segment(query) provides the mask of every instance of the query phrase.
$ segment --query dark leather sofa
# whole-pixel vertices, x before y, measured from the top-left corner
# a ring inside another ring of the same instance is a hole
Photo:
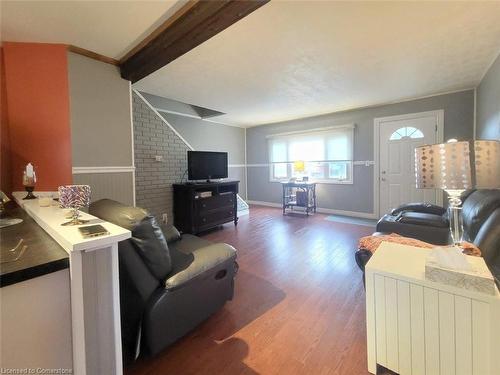
[[[500,286],[500,189],[485,189],[469,192],[463,196],[462,213],[464,232],[464,240],[475,244],[481,251],[484,259],[496,279],[497,283]],[[438,206],[422,203],[424,204],[415,204],[405,205],[395,210],[389,215],[385,215],[377,224],[375,235],[382,233],[397,233],[402,235],[438,245],[448,244],[450,240],[447,214],[444,208]],[[364,275],[364,269],[372,254],[369,250],[360,248],[355,254],[356,261]],[[409,221],[397,220],[402,217],[408,217]]]
[[[120,296],[123,358],[125,365],[136,359],[139,355],[146,356],[154,355],[190,331],[233,298],[234,278],[237,270],[235,249],[229,245],[221,243],[216,244],[189,234],[180,235],[174,226],[159,226],[154,217],[144,210],[140,208],[126,206],[112,200],[104,199],[91,204],[89,212],[93,215],[128,229],[132,231],[132,238],[119,243]]]

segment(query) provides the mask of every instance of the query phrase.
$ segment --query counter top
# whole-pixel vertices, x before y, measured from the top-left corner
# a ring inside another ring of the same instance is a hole
[[[24,219],[22,223],[17,224],[0,229],[0,242],[1,258],[5,259],[10,249],[14,248],[18,243],[20,239],[24,239],[24,244],[28,246],[22,257],[16,261],[0,264],[0,287],[6,286],[37,277],[61,270],[69,267],[69,257],[67,252],[42,229],[24,210],[17,206],[11,201],[4,217]]]
[[[109,247],[116,243],[131,237],[130,231],[86,213],[80,211],[82,219],[89,220],[85,225],[99,224],[106,228],[110,234],[108,235],[84,239],[78,229],[79,226],[62,226],[62,224],[70,220],[65,216],[69,210],[60,208],[56,202],[48,207],[40,207],[38,199],[26,200],[21,199],[27,194],[23,192],[14,192],[13,195],[17,203],[55,240],[69,253],[76,251],[90,251]]]
[[[22,238],[28,247],[22,257],[16,261],[9,262],[0,264],[0,287],[6,286],[61,270],[69,267],[69,256],[72,252],[83,251],[92,251],[109,247],[120,241],[131,237],[130,231],[82,212],[81,217],[90,221],[84,225],[100,224],[110,231],[108,235],[85,239],[78,230],[78,226],[60,226],[69,220],[65,217],[68,210],[61,209],[55,201],[48,207],[40,207],[38,199],[30,200],[22,200],[26,192],[14,192],[13,195],[18,206],[13,202],[9,203],[4,217],[24,219],[22,223],[0,229],[0,242],[1,256],[3,260],[9,258],[9,250],[13,249]]]

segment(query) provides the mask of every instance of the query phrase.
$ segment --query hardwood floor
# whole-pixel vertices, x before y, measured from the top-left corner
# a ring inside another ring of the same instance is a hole
[[[365,305],[361,272],[355,264],[354,255],[358,238],[373,233],[373,228],[324,220],[325,216],[318,213],[312,217],[294,216],[282,216],[280,209],[252,205],[249,215],[241,217],[237,228],[231,224],[203,236],[208,240],[229,243],[237,249],[240,268],[235,285],[235,297],[224,308],[184,338],[154,358],[140,360],[126,371],[126,375],[187,374],[352,374],[368,374],[366,360]]]

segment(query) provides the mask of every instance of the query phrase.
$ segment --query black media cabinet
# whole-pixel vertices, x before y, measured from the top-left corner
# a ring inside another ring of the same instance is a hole
[[[216,227],[225,223],[233,221],[236,226],[238,221],[237,212],[237,197],[239,181],[225,181],[223,182],[187,183],[173,185],[174,195],[174,224],[181,232],[195,234]]]

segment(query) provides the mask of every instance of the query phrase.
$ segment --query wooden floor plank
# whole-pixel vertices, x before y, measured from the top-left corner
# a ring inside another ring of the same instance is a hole
[[[180,341],[153,358],[141,359],[125,371],[126,375],[191,374],[350,374],[367,374],[364,290],[360,272],[355,263],[354,256],[358,238],[373,233],[372,227],[327,221],[324,215],[318,214],[310,217],[282,216],[280,209],[252,205],[249,215],[241,217],[237,227],[227,224],[221,229],[203,235],[207,240],[229,243],[237,249],[240,269],[236,279],[234,300]]]

